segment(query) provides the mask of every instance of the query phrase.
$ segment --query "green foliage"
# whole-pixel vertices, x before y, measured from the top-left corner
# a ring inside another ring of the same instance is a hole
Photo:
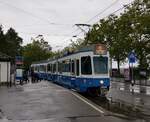
[[[135,51],[139,60],[139,67],[142,68],[147,68],[148,66],[147,62],[147,58],[146,58],[149,53],[150,55],[150,30],[150,23],[149,25],[150,17],[150,2],[146,0],[136,0],[132,7],[128,8],[128,14],[131,19],[132,25],[133,30],[131,34],[130,34],[132,38],[133,44],[133,48]]]
[[[85,43],[83,39],[78,38],[76,41],[77,42],[73,42],[71,39],[72,42],[69,46],[68,48],[73,51],[75,51],[81,48],[85,45]]]
[[[7,45],[6,44],[7,48],[6,47],[7,51],[7,54],[10,56],[15,57],[17,55],[21,55],[21,50],[22,46],[21,48],[22,40],[22,38],[20,38],[13,28],[11,28],[6,32],[5,37],[5,38]]]
[[[21,55],[21,51],[22,47],[21,46],[22,42],[22,38],[18,36],[18,33],[12,28],[9,29],[6,33],[5,35],[2,29],[2,26],[0,26],[0,52],[4,53],[10,56],[11,56],[14,60],[16,55]]]
[[[6,45],[5,37],[4,33],[2,29],[2,26],[0,26],[0,52],[1,52],[5,53],[6,51],[4,50],[6,50],[4,46],[5,45]]]
[[[28,69],[29,69],[30,65],[34,62],[36,61],[45,60],[53,56],[53,53],[49,50],[46,49],[48,48],[43,47],[43,43],[47,45],[47,42],[43,40],[42,42],[38,40],[32,39],[33,42],[29,44],[27,44],[27,45],[23,47],[23,53],[25,68]]]
[[[93,25],[93,27],[88,33],[85,38],[85,42],[94,43],[101,43],[106,44],[110,52],[110,56],[115,60],[117,61],[118,65],[118,70],[120,70],[120,66],[119,68],[120,63],[125,61],[128,56],[129,52],[133,50],[136,52],[138,61],[139,63],[139,67],[143,68],[147,68],[148,66],[148,59],[147,57],[149,53],[150,55],[150,1],[148,0],[135,0],[133,4],[131,6],[127,6],[123,13],[118,16],[112,15],[107,18],[108,19],[103,19],[97,24]]]

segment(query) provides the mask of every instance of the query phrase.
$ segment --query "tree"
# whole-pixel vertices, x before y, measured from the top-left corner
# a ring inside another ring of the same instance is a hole
[[[49,42],[46,42],[43,36],[44,35],[38,35],[34,40],[33,38],[30,40],[36,41],[40,43],[40,47],[48,51],[51,51],[52,49],[52,47],[47,43]]]
[[[21,48],[22,40],[22,38],[18,36],[18,33],[12,28],[11,28],[6,32],[5,37],[5,43],[6,41],[5,49],[6,47],[5,53],[10,56],[14,58],[15,60],[15,56],[20,55],[21,55],[21,50],[22,46]]]
[[[6,49],[4,45],[6,45],[5,36],[3,30],[2,25],[0,25],[0,52],[6,53],[5,52]]]
[[[135,1],[131,6],[127,8],[126,13],[130,19],[131,27],[132,27],[132,31],[129,36],[131,37],[132,43],[132,47],[135,52],[136,52],[139,63],[139,67],[142,68],[146,68],[148,67],[147,60],[147,56],[150,52],[149,53],[150,47],[149,49],[150,39],[150,23],[149,25],[150,17],[150,4],[149,0],[135,0]]]
[[[120,63],[125,61],[129,53],[130,52],[134,50],[136,52],[139,63],[139,67],[143,68],[147,68],[148,66],[147,60],[147,55],[150,54],[150,8],[150,4],[149,0],[135,0],[131,6],[126,6],[126,8],[123,13],[122,13],[118,16],[112,15],[105,19],[99,20],[101,21],[97,24],[93,25],[93,27],[88,33],[85,38],[85,41],[87,41],[91,43],[101,43],[106,44],[110,52],[112,58],[117,61],[118,65],[118,70],[120,73]]]
[[[76,51],[83,47],[85,44],[84,40],[80,38],[79,37],[76,41],[72,41],[71,39],[71,44],[69,46],[70,50],[75,51]]]
[[[132,49],[132,43],[130,38],[129,35],[132,30],[130,26],[130,22],[129,19],[126,14],[122,14],[119,18],[115,18],[114,22],[112,24],[111,30],[113,31],[111,35],[109,36],[113,39],[112,40],[110,44],[110,53],[112,58],[117,61],[118,72],[120,75],[120,64],[125,61],[128,55],[128,54]]]
[[[43,40],[42,44],[39,40],[34,40],[32,37],[32,40],[33,42],[29,44],[27,44],[27,45],[23,47],[23,53],[25,68],[28,69],[29,69],[30,66],[33,62],[38,61],[45,60],[51,57],[52,55],[53,57],[53,53],[50,51],[46,49],[42,46],[40,46],[44,43],[48,43],[47,42]]]
[[[127,46],[126,47],[125,39],[123,39],[127,36],[124,34],[125,30],[123,30],[124,25],[125,26],[122,20],[123,19],[120,19],[117,16],[113,15],[112,15],[105,19],[100,20],[100,24],[97,24],[93,26],[92,30],[88,33],[86,38],[85,39],[89,41],[87,42],[94,43],[100,43],[105,44],[110,52],[110,57],[117,61],[118,65],[118,71],[120,74],[120,63],[124,61],[126,58],[126,52],[125,50]]]
[[[18,33],[12,28],[10,28],[4,35],[3,29],[2,31],[2,26],[0,26],[0,52],[4,53],[12,57],[12,59],[16,59],[15,58],[15,56],[20,55],[21,55],[21,51],[22,47],[21,46],[22,42],[22,38],[18,36]],[[16,60],[12,60],[14,61]]]

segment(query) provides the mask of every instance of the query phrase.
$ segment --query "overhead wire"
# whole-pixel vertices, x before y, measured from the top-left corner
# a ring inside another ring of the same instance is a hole
[[[48,20],[38,16],[37,15],[25,10],[21,8],[19,8],[13,5],[8,3],[1,0],[0,0],[0,4],[4,4],[10,7],[15,8],[15,9],[27,14],[35,18],[36,18],[41,21],[41,20],[45,22],[49,25],[72,25],[70,24],[64,24],[51,22]],[[86,23],[89,23],[90,22],[97,17],[98,17],[106,11],[116,4],[119,0],[116,0],[116,1],[112,3],[107,7],[105,8],[97,14],[88,20]],[[131,4],[130,2],[128,5],[127,3],[127,5],[120,8],[110,14],[105,17],[101,18],[103,19],[106,18],[115,13],[125,8]],[[71,35],[79,30],[79,28],[78,27],[75,31],[71,32],[72,33],[67,35]],[[83,32],[81,31],[80,33],[76,34],[77,36],[81,34]],[[51,36],[53,35],[47,34],[45,34]],[[69,40],[73,39],[72,38],[72,35],[71,38]],[[97,23],[100,21],[96,22]],[[54,35],[56,35],[55,33]]]
[[[121,0],[114,0],[116,1],[112,3],[101,11],[97,14],[88,20],[86,23],[88,23],[94,19],[102,14],[113,6]]]
[[[20,8],[8,3],[1,0],[0,0],[0,4],[4,4],[10,7],[15,8],[15,9],[20,11],[31,16],[40,20],[41,22],[41,20],[47,23],[49,24],[47,25],[72,25],[70,24],[64,24],[51,22],[47,20],[32,13],[21,8]],[[117,2],[120,0],[116,0],[116,1],[111,4],[111,5],[107,7],[102,11],[95,16],[91,18],[91,19],[86,22],[88,22],[95,18],[97,16],[101,14],[111,7],[112,6]],[[79,29],[74,30],[76,31],[71,32],[71,34],[79,30]],[[30,27],[34,25],[25,25],[25,27],[29,26]]]
[[[19,33],[32,35],[40,35],[53,36],[61,36],[59,37],[63,36],[61,37],[67,37],[72,35],[63,34],[59,35],[60,34],[52,34],[40,33],[36,33],[24,32],[19,32]]]
[[[55,25],[59,26],[60,24],[60,26],[65,25],[72,25],[72,24],[58,23],[51,22],[48,20],[42,17],[38,16],[37,15],[23,9],[24,8],[17,7],[13,5],[8,3],[9,2],[5,2],[2,0],[0,0],[0,4],[3,4],[10,7],[20,11],[35,18],[41,21],[43,21],[47,23],[49,25]],[[27,24],[26,26],[28,26]],[[29,26],[30,26],[30,25],[29,24]]]
[[[130,4],[131,6],[133,2],[129,2],[131,3],[127,4],[124,6],[116,10],[110,14],[100,19],[104,19],[107,18],[112,15],[120,11],[121,10],[126,8],[130,6]],[[84,33],[82,31],[80,32],[76,35],[81,35],[79,34]],[[100,22],[98,21],[95,23],[93,24],[98,24]]]
[[[1,0],[0,0],[0,4],[3,4],[15,9],[20,11],[28,15],[30,15],[30,16],[35,18],[41,21],[41,20],[47,23],[47,25],[63,26],[72,26],[75,24],[71,25],[73,24],[58,23],[51,22],[47,20],[32,13],[21,8],[20,8],[8,3]],[[42,35],[53,36],[60,36],[62,35],[52,34],[54,35],[50,34],[44,34]],[[25,27],[29,26],[30,27],[35,25],[24,25]],[[72,32],[71,34],[75,32],[76,31]],[[28,33],[28,34],[32,34],[31,33]],[[64,37],[64,35],[61,36]],[[34,34],[36,33],[32,33],[33,34]],[[21,33],[23,33],[22,31]]]
[[[86,23],[88,23],[94,19],[98,16],[99,16],[109,9],[113,6],[118,2],[121,0],[114,0],[116,1],[112,3],[101,11],[97,14],[85,22]],[[84,32],[82,31],[77,34],[75,35],[77,36],[82,33]],[[72,32],[73,33],[79,30],[79,27],[78,29]],[[71,40],[70,38],[69,40]]]

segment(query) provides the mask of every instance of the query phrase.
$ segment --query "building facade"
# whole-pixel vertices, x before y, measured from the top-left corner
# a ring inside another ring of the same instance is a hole
[[[11,74],[10,76],[11,71],[10,73],[11,67],[11,58],[5,54],[4,54],[0,52],[0,84],[2,84],[9,83],[11,79]]]

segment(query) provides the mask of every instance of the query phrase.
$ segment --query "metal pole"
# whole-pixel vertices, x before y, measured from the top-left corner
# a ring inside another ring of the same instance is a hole
[[[0,65],[0,87],[1,85],[1,63]]]
[[[131,83],[131,72],[130,61],[129,64],[129,80]]]
[[[110,58],[110,76],[113,77],[112,74],[112,58]]]
[[[134,85],[133,74],[133,62],[132,65],[132,81],[131,79],[132,87]]]
[[[8,77],[9,74],[8,71],[8,60],[7,62],[7,85],[9,88],[10,84],[8,79],[9,75]]]

